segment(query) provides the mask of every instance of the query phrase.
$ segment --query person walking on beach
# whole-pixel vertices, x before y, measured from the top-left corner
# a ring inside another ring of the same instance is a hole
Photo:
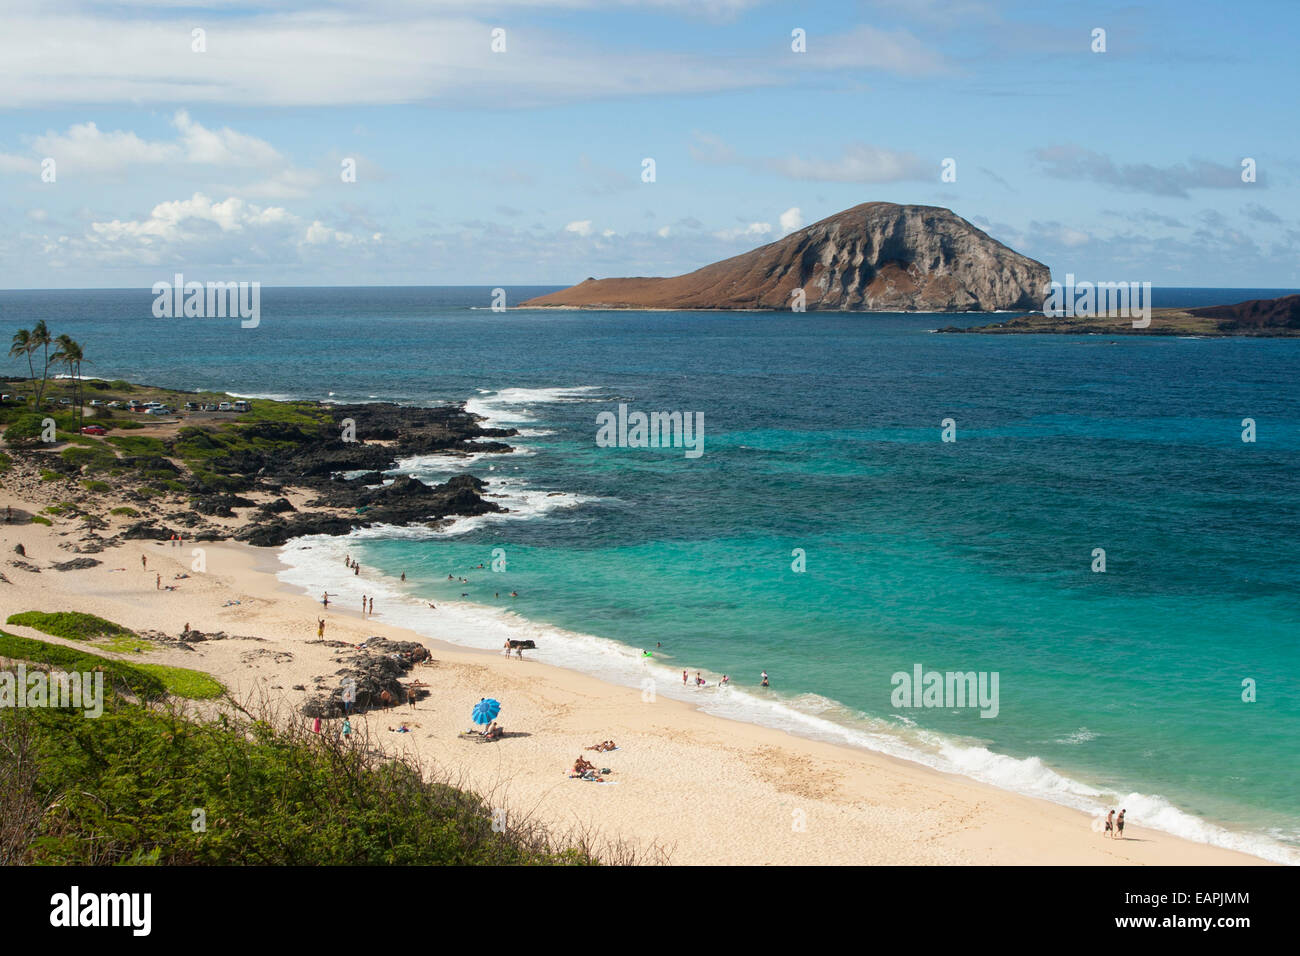
[[[372,617],[374,613],[374,600],[372,596],[369,600],[369,613]]]
[[[405,583],[406,579],[406,575],[404,571],[401,574],[400,578],[401,582]]]
[[[351,736],[352,730],[349,718],[345,717],[342,726],[342,737],[345,739]]]
[[[147,556],[143,554],[141,556],[142,565],[142,569],[147,570]]]
[[[363,618],[366,614],[367,600],[366,595],[363,594],[362,601],[362,610]]]
[[[688,677],[687,672],[684,668],[682,677],[684,686],[688,685]]]
[[[359,562],[354,562],[353,567],[354,575],[359,575],[359,569],[360,567]]]
[[[1116,829],[1115,838],[1124,839],[1123,835],[1126,809],[1121,809],[1115,821],[1115,827]]]
[[[156,589],[161,589],[161,577],[160,573],[156,573]]]
[[[407,699],[409,706],[413,712],[416,708],[416,691],[413,687],[409,687],[407,691]]]
[[[1114,809],[1111,809],[1106,816],[1104,828],[1104,836],[1113,838],[1114,817],[1115,813]]]

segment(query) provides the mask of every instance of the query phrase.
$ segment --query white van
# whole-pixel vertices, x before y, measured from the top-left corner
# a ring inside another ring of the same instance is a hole
[[[244,400],[238,400],[232,403],[232,409],[236,412],[249,412],[251,407],[248,401]]]

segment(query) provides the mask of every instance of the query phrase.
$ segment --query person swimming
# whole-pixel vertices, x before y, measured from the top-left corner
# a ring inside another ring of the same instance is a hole
[[[766,671],[761,672],[761,687],[769,687],[769,677]]]

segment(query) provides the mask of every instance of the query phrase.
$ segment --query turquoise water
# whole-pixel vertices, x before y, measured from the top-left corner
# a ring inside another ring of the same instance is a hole
[[[5,318],[44,318],[82,340],[100,375],[253,394],[413,401],[468,400],[470,409],[524,430],[519,454],[461,463],[433,458],[404,463],[402,470],[432,478],[467,470],[486,478],[514,513],[505,519],[463,521],[439,534],[378,533],[345,544],[366,565],[409,578],[394,594],[512,610],[501,625],[527,626],[556,660],[626,680],[603,637],[635,651],[661,643],[654,672],[665,685],[682,669],[732,677],[735,697],[706,699],[729,714],[826,735],[830,723],[864,745],[899,746],[934,764],[1083,806],[1122,800],[1133,821],[1225,843],[1206,823],[1229,828],[1245,846],[1279,860],[1300,843],[1300,589],[1294,579],[1300,556],[1300,341],[943,336],[927,331],[953,317],[654,313],[490,313],[487,290],[435,290],[265,290],[259,330],[213,320],[187,327],[185,355],[149,316],[147,293],[0,293]],[[690,460],[681,449],[597,448],[596,415],[623,402],[635,410],[703,413],[704,455]],[[999,674],[999,714],[987,720],[974,708],[899,709],[891,704],[892,673],[925,669]],[[1238,301],[1255,291],[1157,290],[1157,305]],[[300,573],[315,583],[342,567],[325,547],[299,554]],[[1242,443],[1242,418],[1257,421],[1258,441]],[[1243,679],[1257,682],[1257,702],[1241,701]],[[940,441],[944,418],[955,419],[957,441]],[[1092,571],[1094,548],[1106,550],[1106,572]],[[792,570],[795,548],[805,555],[806,571]]]

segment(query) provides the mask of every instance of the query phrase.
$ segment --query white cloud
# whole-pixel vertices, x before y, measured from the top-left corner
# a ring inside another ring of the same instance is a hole
[[[508,27],[506,55],[490,51],[490,30],[500,22],[475,20],[483,7],[464,3],[433,8],[419,3],[318,4],[263,15],[238,4],[214,14],[209,3],[191,10],[151,4],[89,5],[69,0],[50,11],[5,16],[5,55],[0,57],[0,107],[28,108],[95,103],[232,104],[284,106],[429,103],[510,105],[514,108],[599,97],[716,92],[796,83],[800,72],[773,60],[769,50],[743,45],[687,53],[668,45],[653,50],[636,36],[619,47],[565,30],[541,30],[525,20]],[[864,25],[841,35],[816,38],[803,64],[812,69],[885,71],[908,76],[945,70],[943,59],[904,31],[888,32]],[[726,16],[750,0],[642,0],[651,5],[695,15]],[[207,52],[191,50],[191,30],[198,24],[207,30]],[[605,6],[588,0],[581,5],[595,10]]]
[[[771,224],[766,222],[753,222],[746,226],[728,230],[722,230],[714,233],[715,237],[726,241],[730,241],[741,238],[757,238],[765,236],[771,233],[773,228]]]
[[[783,235],[796,231],[802,227],[803,223],[803,218],[799,207],[793,207],[780,214],[779,221]]]
[[[172,122],[180,133],[187,160],[192,163],[232,167],[265,167],[284,163],[283,156],[265,141],[224,127],[219,130],[211,130],[192,120],[186,110],[178,110]]]
[[[163,202],[154,207],[147,219],[90,223],[90,236],[98,242],[119,242],[133,240],[149,243],[154,240],[177,241],[187,238],[206,225],[216,227],[223,234],[292,223],[297,218],[281,207],[261,207],[232,196],[221,202],[214,202],[199,192],[188,199]]]
[[[768,169],[793,179],[832,182],[880,183],[931,178],[937,179],[937,165],[923,161],[912,152],[903,152],[861,143],[847,145],[839,158],[829,160],[801,158],[795,156],[771,160],[765,164]]]
[[[585,237],[592,234],[592,220],[581,220],[570,222],[564,227],[565,231],[573,233]]]
[[[135,167],[190,164],[234,168],[259,168],[290,167],[282,155],[266,141],[225,127],[214,131],[192,119],[184,109],[174,113],[172,123],[178,132],[177,138],[169,141],[144,139],[131,130],[104,131],[94,121],[71,125],[64,133],[49,131],[31,139],[29,146],[35,159],[23,161],[18,157],[0,157],[0,170],[27,171],[36,159],[47,157],[55,159],[59,169],[85,173],[117,172]]]

